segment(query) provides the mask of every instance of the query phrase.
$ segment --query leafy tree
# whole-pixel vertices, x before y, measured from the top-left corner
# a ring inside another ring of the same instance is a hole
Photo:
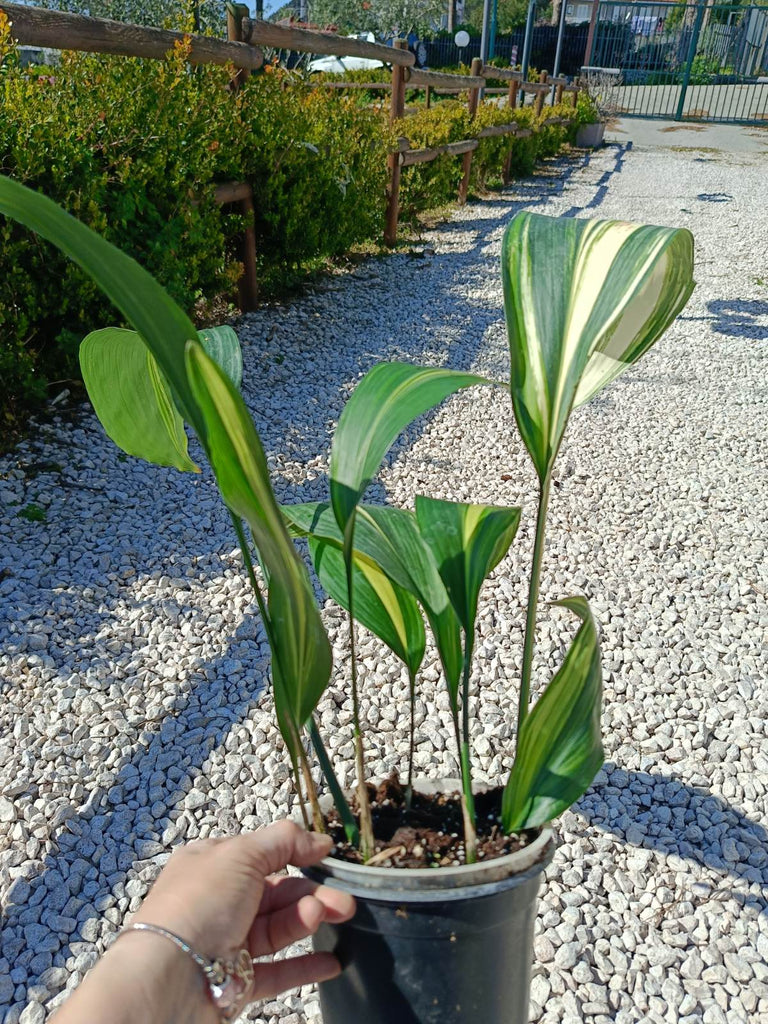
[[[394,35],[406,36],[413,31],[420,35],[435,27],[444,11],[444,0],[309,0],[308,7],[309,18],[313,23],[321,25],[334,25],[342,31],[357,32],[370,31],[380,38],[388,38]]]
[[[148,26],[191,29],[196,23],[204,31],[210,31],[219,36],[226,33],[226,11],[225,0],[35,0],[36,6]]]

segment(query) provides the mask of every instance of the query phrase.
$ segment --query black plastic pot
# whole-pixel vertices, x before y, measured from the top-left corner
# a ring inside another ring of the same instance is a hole
[[[324,1024],[488,1024],[527,1024],[537,893],[543,871],[555,852],[552,831],[545,827],[533,843],[514,854],[475,865],[450,868],[412,870],[354,865],[330,858],[304,872],[313,879],[354,894],[358,911],[351,921],[340,926],[322,925],[313,941],[315,950],[335,952],[345,969],[338,979],[319,985]],[[430,790],[454,791],[455,783],[430,783]],[[417,789],[427,791],[424,782]]]

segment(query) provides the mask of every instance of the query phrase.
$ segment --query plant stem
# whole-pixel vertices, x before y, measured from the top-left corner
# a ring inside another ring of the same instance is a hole
[[[416,682],[415,673],[409,668],[410,704],[410,738],[409,759],[408,780],[406,792],[406,808],[410,809],[412,803],[413,789],[413,768],[415,741],[415,706]]]
[[[517,735],[519,744],[520,731],[528,712],[538,601],[540,585],[542,560],[545,543],[545,529],[550,487],[550,476],[549,471],[540,483],[539,500],[527,608],[523,660],[519,697]]]
[[[299,739],[298,744],[300,755],[301,768],[308,797],[312,812],[312,816],[313,828],[315,832],[323,833],[326,831],[324,819],[319,803],[316,787],[312,778],[310,769],[303,743]]]
[[[349,611],[350,656],[353,709],[353,721],[360,830],[360,850],[364,863],[374,854],[374,840],[370,804],[365,779],[365,767],[357,679],[357,667],[353,595],[353,544],[355,520],[354,512],[345,529],[343,554],[344,554]]]
[[[465,637],[465,651],[462,684],[462,734],[460,746],[460,756],[462,776],[462,810],[464,825],[465,855],[467,864],[476,863],[477,856],[476,817],[472,787],[470,746],[469,725],[469,682],[473,649],[473,637]]]
[[[301,777],[296,760],[289,750],[289,757],[291,764],[295,790],[305,829],[309,831],[310,824],[307,812],[306,804],[301,786]]]
[[[230,510],[230,515],[232,520],[247,572],[259,609],[267,636],[271,640],[271,626],[262,594],[255,572],[248,542],[243,529],[241,520]]]
[[[359,847],[359,830],[339,783],[329,758],[314,716],[310,720],[308,726],[312,743],[322,771],[329,788],[349,841],[354,847]]]

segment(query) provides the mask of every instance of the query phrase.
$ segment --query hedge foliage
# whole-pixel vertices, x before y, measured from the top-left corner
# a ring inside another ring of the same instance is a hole
[[[65,53],[60,65],[44,74],[19,66],[6,20],[0,11],[0,172],[43,192],[144,264],[188,311],[202,299],[232,294],[240,269],[236,245],[244,223],[235,209],[214,203],[215,184],[241,179],[253,184],[260,283],[266,296],[286,289],[319,260],[341,254],[357,243],[382,238],[387,175],[385,154],[394,148],[397,133],[408,134],[416,146],[468,138],[482,125],[509,119],[509,112],[484,104],[473,127],[459,102],[441,103],[408,119],[393,133],[383,105],[369,106],[359,96],[308,87],[273,66],[251,77],[236,94],[228,88],[233,70],[214,66],[190,69],[183,44],[163,62]],[[8,221],[0,219],[0,373],[5,381],[0,406],[0,433],[47,396],[47,383],[76,379],[78,341],[88,330],[120,319],[89,280],[56,250]],[[403,205],[406,218],[455,199],[462,162],[455,158],[407,169],[403,175]],[[478,147],[473,165],[476,186],[499,177],[507,149],[504,140],[488,139]],[[552,151],[549,129],[514,144],[517,170],[530,170],[537,155]],[[516,111],[515,118],[531,120],[532,112]]]

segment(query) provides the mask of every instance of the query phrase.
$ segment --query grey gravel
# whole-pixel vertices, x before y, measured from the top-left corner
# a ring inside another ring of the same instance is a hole
[[[686,312],[649,356],[574,417],[557,468],[543,589],[545,601],[576,592],[588,595],[604,635],[606,764],[589,793],[559,822],[560,846],[541,891],[530,1019],[542,1022],[768,1024],[768,800],[768,604],[768,482],[764,446],[768,399],[765,167],[759,155],[629,148],[626,144],[567,161],[465,210],[414,248],[323,279],[299,302],[265,307],[239,324],[245,348],[245,394],[260,427],[281,501],[326,498],[328,446],[335,420],[360,375],[380,359],[399,358],[504,375],[507,361],[497,265],[502,226],[521,207],[556,214],[609,216],[690,226],[696,235],[699,286]],[[139,902],[176,843],[255,828],[286,813],[292,793],[266,689],[268,652],[230,526],[208,472],[189,478],[121,457],[86,411],[77,420],[54,419],[0,462],[3,638],[0,769],[0,885],[4,914],[0,953],[0,1001],[7,1024],[38,1024],[80,980]],[[487,586],[480,614],[477,671],[483,694],[475,724],[478,779],[502,780],[510,764],[516,676],[521,663],[524,581],[532,537],[534,480],[503,395],[468,391],[405,432],[371,495],[409,505],[415,493],[523,505],[521,536]],[[371,775],[405,768],[407,682],[397,666],[364,636],[360,649],[364,718],[381,720],[367,740]],[[417,708],[418,766],[424,774],[455,774],[448,721],[433,650],[428,650]],[[345,782],[353,780],[349,701],[341,669],[320,706],[320,720]],[[573,626],[564,613],[542,615],[535,683],[539,689],[561,658]],[[309,987],[251,1011],[249,1020],[318,1021],[316,992]],[[344,618],[329,606],[324,612],[336,651],[344,646]],[[17,514],[31,501],[45,510],[46,522],[28,522]]]

